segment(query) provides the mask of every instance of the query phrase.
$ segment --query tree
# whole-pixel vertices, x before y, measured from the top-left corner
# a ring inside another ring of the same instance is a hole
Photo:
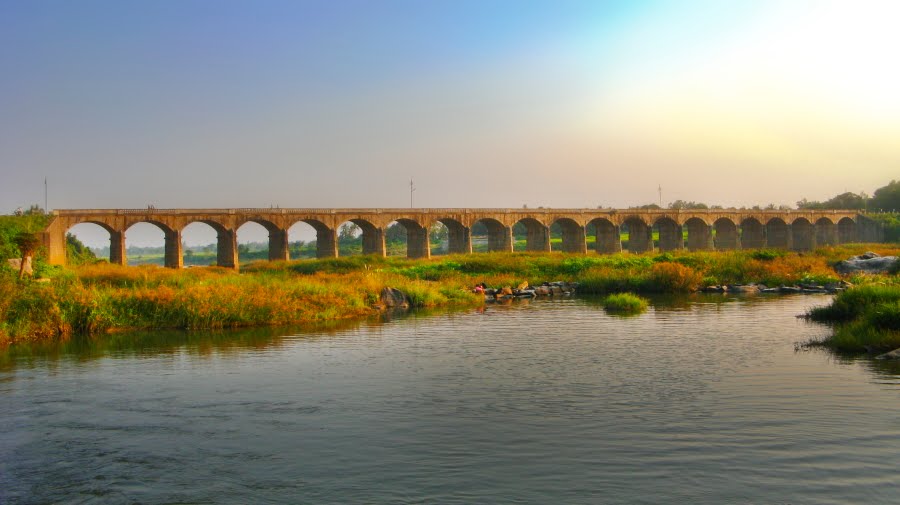
[[[679,199],[669,204],[667,208],[675,210],[684,209],[707,209],[709,208],[706,204],[701,202],[685,201]]]
[[[342,225],[339,230],[339,239],[344,241],[348,240],[352,240],[358,236],[360,232],[359,226],[351,222],[347,222]]]
[[[19,279],[23,278],[27,259],[31,258],[41,243],[41,241],[37,234],[25,232],[21,232],[15,236],[14,242],[18,248],[21,254],[20,268],[19,273]]]
[[[882,211],[893,212],[900,210],[900,181],[892,180],[890,183],[883,187],[876,189],[871,200],[869,208]]]

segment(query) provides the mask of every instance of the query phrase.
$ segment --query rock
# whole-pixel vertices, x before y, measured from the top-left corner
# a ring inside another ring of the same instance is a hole
[[[521,290],[525,290],[529,285],[527,281],[526,281],[518,285],[517,289],[521,291]]]
[[[723,286],[715,285],[711,285],[701,288],[702,293],[703,292],[712,293],[722,293],[726,291],[726,288]]]
[[[780,293],[789,294],[798,294],[802,292],[801,288],[800,287],[792,286],[782,286],[778,288],[778,289]]]
[[[503,295],[501,296],[513,295],[513,292],[511,287],[507,286],[501,289],[497,294],[499,295],[497,296]]]
[[[557,285],[551,285],[549,289],[550,289],[550,294],[554,296],[558,296],[562,295],[563,292],[561,287]]]
[[[8,262],[11,268],[18,274],[21,266],[21,258],[14,258],[12,259],[8,259]],[[25,260],[25,264],[24,273],[27,275],[33,275],[32,262],[32,258],[28,256]]]
[[[762,289],[761,292],[764,293],[775,294],[780,293],[780,288],[764,288],[766,289]]]
[[[868,252],[862,255],[852,257],[847,260],[839,262],[835,267],[835,271],[841,274],[847,274],[856,272],[869,273],[886,273],[897,266],[899,259],[895,256],[885,256],[883,257],[871,252]]]
[[[540,286],[534,289],[534,291],[536,296],[546,296],[550,295],[550,289],[546,286]]]
[[[900,348],[891,351],[880,355],[874,359],[885,360],[891,360],[900,359]]]
[[[381,304],[388,308],[408,308],[409,306],[407,295],[396,288],[386,287],[381,291]]]
[[[755,285],[751,284],[749,285],[728,285],[727,288],[729,292],[742,293],[754,293],[759,292],[759,288]]]

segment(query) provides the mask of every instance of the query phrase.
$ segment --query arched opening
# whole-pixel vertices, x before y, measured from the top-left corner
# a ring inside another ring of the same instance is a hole
[[[513,227],[514,247],[515,250],[533,251],[551,251],[551,233],[550,228],[534,218],[524,218],[516,223]]]
[[[182,255],[183,266],[204,266],[220,264],[219,249],[219,242],[225,229],[222,225],[214,222],[198,221],[187,224],[181,231]]]
[[[338,255],[337,233],[319,220],[309,219],[297,221],[287,229],[289,257],[293,259],[304,259],[334,257]]]
[[[852,219],[848,217],[845,217],[838,221],[838,237],[840,243],[849,243],[858,241],[857,226],[856,222]]]
[[[405,256],[411,258],[425,258],[430,257],[430,246],[428,230],[417,222],[410,219],[401,218],[389,224],[385,232],[385,238],[388,255],[397,256]]]
[[[777,217],[769,220],[766,225],[766,244],[768,247],[788,249],[792,248],[791,230],[785,222],[785,221]]]
[[[687,220],[683,227],[686,228],[686,237],[687,248],[692,251],[699,250],[708,250],[714,248],[713,241],[713,228],[701,219],[695,217]]]
[[[122,234],[115,231],[103,223],[83,222],[70,227],[66,232],[66,263],[72,265],[76,265],[104,258],[108,259],[110,263],[119,264],[124,264],[124,249],[122,241]]]
[[[367,255],[372,254],[382,256],[386,255],[385,235],[382,229],[377,227],[369,221],[362,219],[352,219],[341,224],[338,230],[338,236],[337,241],[340,256],[349,256],[363,254]]]
[[[272,223],[264,220],[248,220],[237,227],[236,232],[237,254],[240,264],[263,260],[289,260],[287,244],[287,233]]]
[[[807,251],[815,249],[816,245],[816,235],[814,227],[810,221],[804,218],[796,218],[791,224],[791,243],[787,246],[796,250]]]
[[[653,224],[658,234],[659,251],[664,251],[679,250],[684,248],[683,227],[672,219],[667,217],[661,217]]]
[[[714,232],[714,248],[720,250],[731,250],[738,248],[738,232],[737,227],[733,221],[727,218],[720,218],[714,222],[713,226]]]
[[[128,227],[125,231],[124,243],[125,253],[125,264],[132,265],[152,264],[174,268],[181,268],[181,251],[180,234],[174,232],[161,223],[151,222],[137,222]]]
[[[457,220],[450,218],[442,218],[437,221],[436,226],[432,226],[432,242],[435,244],[442,244],[436,249],[445,249],[448,254],[466,254],[472,252],[472,246],[470,230]],[[436,232],[437,224],[443,225],[444,231]],[[446,243],[446,247],[442,246]]]
[[[627,238],[627,251],[635,253],[640,253],[653,250],[652,228],[644,221],[637,217],[630,217],[625,220],[622,226],[626,228]]]
[[[598,253],[607,254],[621,252],[622,248],[622,244],[619,227],[607,219],[603,218],[596,218],[588,223],[586,228],[589,236],[594,236],[594,247]]]
[[[490,252],[501,251],[512,251],[512,229],[505,226],[497,220],[490,218],[484,218],[473,223],[472,230],[472,235],[473,249],[480,251],[486,251]]]
[[[815,229],[816,245],[836,245],[838,242],[838,237],[837,226],[829,219],[824,217],[817,220],[815,224]]]
[[[559,230],[557,233],[560,240],[558,250],[569,253],[586,253],[586,233],[585,228],[570,218],[559,218],[551,224],[550,230],[551,232],[551,244],[553,240],[554,230],[558,225]]]
[[[740,238],[741,248],[747,249],[762,248],[766,246],[766,235],[765,228],[760,221],[754,218],[748,218],[741,221],[741,231]]]

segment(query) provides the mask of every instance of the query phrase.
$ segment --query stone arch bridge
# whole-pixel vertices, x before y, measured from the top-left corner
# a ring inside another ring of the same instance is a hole
[[[819,245],[881,240],[879,225],[854,210],[796,211],[719,209],[715,210],[553,209],[241,209],[108,209],[56,210],[43,236],[51,264],[66,263],[66,233],[74,225],[93,222],[110,233],[110,262],[126,265],[125,233],[133,224],[152,223],[163,231],[165,238],[165,266],[173,268],[183,267],[182,230],[192,222],[206,223],[217,232],[217,265],[236,269],[238,264],[237,229],[247,222],[257,222],[269,231],[269,260],[288,260],[288,228],[299,222],[309,223],[317,232],[317,257],[336,257],[338,253],[338,228],[348,221],[361,227],[364,254],[386,255],[385,232],[390,223],[398,222],[407,230],[407,255],[412,258],[430,258],[429,228],[440,222],[449,230],[448,253],[472,253],[472,226],[481,222],[488,230],[488,251],[513,251],[513,226],[522,223],[527,231],[526,251],[551,251],[550,226],[558,223],[562,233],[561,252],[588,253],[588,234],[595,235],[594,249],[600,254],[623,251],[622,230],[628,231],[627,250],[635,253],[654,250],[653,230],[659,230],[658,249],[662,251],[682,249],[701,250],[706,249],[775,248],[809,250]]]

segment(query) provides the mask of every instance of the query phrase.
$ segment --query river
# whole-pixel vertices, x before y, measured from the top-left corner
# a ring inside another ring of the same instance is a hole
[[[631,317],[609,315],[589,297],[488,306],[484,311],[414,313],[388,320],[293,330],[113,335],[89,341],[14,347],[0,355],[0,504],[60,503],[309,503],[314,504],[407,503],[473,504],[478,503],[899,503],[900,497],[900,366],[868,359],[842,359],[825,350],[797,348],[796,344],[827,335],[829,328],[794,317],[811,306],[828,303],[828,296],[730,297],[699,295],[657,299],[646,313]]]

